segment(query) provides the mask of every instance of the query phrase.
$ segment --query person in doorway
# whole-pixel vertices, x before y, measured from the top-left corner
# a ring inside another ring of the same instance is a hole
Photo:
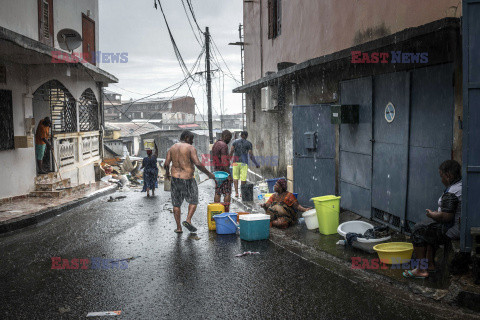
[[[248,136],[248,131],[241,131],[241,138],[234,141],[230,154],[233,161],[233,167],[232,172],[235,189],[236,197],[239,198],[238,186],[238,182],[240,179],[242,185],[246,184],[247,177],[248,171],[248,160],[249,156],[258,169],[261,166],[257,163],[253,154],[253,150],[252,143],[247,140]]]
[[[437,212],[426,208],[426,215],[427,219],[416,224],[412,233],[412,242],[414,246],[415,255],[417,260],[427,259],[428,263],[420,263],[418,268],[403,272],[403,276],[407,278],[424,278],[428,277],[430,273],[435,271],[434,258],[435,252],[439,245],[444,244],[453,239],[459,239],[460,235],[460,231],[459,227],[460,223],[462,190],[461,171],[461,166],[456,160],[447,160],[442,163],[439,168],[439,173],[442,183],[446,188],[438,201],[438,207]]]
[[[198,187],[194,177],[194,165],[211,179],[216,177],[204,167],[199,160],[196,149],[193,146],[194,134],[187,130],[182,132],[179,142],[175,144],[168,150],[164,168],[166,172],[164,177],[171,180],[171,193],[174,215],[177,226],[176,233],[182,233],[182,225],[187,228],[190,232],[196,232],[197,229],[193,226],[191,220],[195,212],[198,202]],[[180,224],[181,207],[184,199],[189,203],[187,219]],[[170,176],[170,164],[172,165]]]
[[[294,195],[287,191],[287,183],[285,179],[279,179],[273,188],[275,192],[266,203],[261,205],[261,206],[269,216],[273,227],[284,229],[292,225],[297,219],[297,213],[307,211],[313,208],[306,208],[300,205]]]
[[[39,174],[47,174],[43,167],[43,159],[45,155],[46,147],[53,151],[53,148],[51,144],[48,140],[50,133],[51,121],[49,117],[45,117],[45,118],[41,120],[37,128],[35,136],[35,148],[38,171]]]
[[[158,168],[157,166],[158,148],[155,141],[154,144],[155,151],[153,154],[151,149],[146,149],[147,155],[143,160],[141,170],[143,167],[143,176],[144,184],[142,192],[147,192],[147,197],[150,197],[150,189],[152,192],[152,196],[155,196],[155,190],[158,186]]]
[[[212,151],[212,155],[214,167],[214,171],[223,171],[229,173],[228,179],[224,181],[220,184],[216,184],[214,200],[215,203],[219,203],[221,200],[221,196],[224,195],[224,202],[228,205],[231,200],[232,182],[232,178],[230,170],[230,162],[229,158],[228,145],[232,138],[232,134],[229,130],[225,130],[222,132],[222,136],[213,146]]]

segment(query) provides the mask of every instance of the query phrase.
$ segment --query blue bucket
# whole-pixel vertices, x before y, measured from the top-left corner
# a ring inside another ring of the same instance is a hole
[[[216,182],[219,184],[223,183],[228,177],[229,175],[229,173],[221,171],[217,171],[213,173],[215,177]]]
[[[298,193],[293,193],[294,196],[297,200],[298,198]]]
[[[274,193],[274,186],[278,180],[282,179],[286,179],[283,177],[279,178],[268,179],[264,180],[266,181],[268,185],[269,193]]]
[[[216,229],[217,234],[235,234],[237,230],[237,226],[236,222],[237,218],[237,213],[230,213],[225,213],[219,214],[212,217],[215,219]]]

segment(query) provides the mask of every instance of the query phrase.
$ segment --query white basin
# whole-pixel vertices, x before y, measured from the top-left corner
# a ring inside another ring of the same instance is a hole
[[[369,229],[375,228],[372,224],[362,221],[349,221],[343,223],[338,226],[337,231],[340,235],[346,239],[346,234],[351,232],[356,233],[363,234]],[[370,252],[374,253],[373,246],[382,242],[389,240],[391,236],[386,237],[375,239],[357,238],[357,240],[352,243],[352,246]]]

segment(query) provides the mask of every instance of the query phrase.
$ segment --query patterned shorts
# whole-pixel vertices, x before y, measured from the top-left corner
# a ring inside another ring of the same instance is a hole
[[[217,184],[215,188],[215,194],[218,195],[224,195],[231,194],[232,190],[232,181],[228,179],[224,181],[219,185]]]
[[[198,205],[198,187],[195,179],[183,179],[171,177],[171,191],[172,203],[173,207],[180,207],[185,199],[189,204]]]

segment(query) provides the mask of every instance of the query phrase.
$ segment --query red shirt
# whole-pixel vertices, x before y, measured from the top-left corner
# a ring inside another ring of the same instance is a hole
[[[219,140],[213,145],[212,150],[212,155],[213,159],[212,159],[214,167],[214,171],[224,171],[228,172],[229,170],[230,165],[228,151],[228,146],[223,140]]]

